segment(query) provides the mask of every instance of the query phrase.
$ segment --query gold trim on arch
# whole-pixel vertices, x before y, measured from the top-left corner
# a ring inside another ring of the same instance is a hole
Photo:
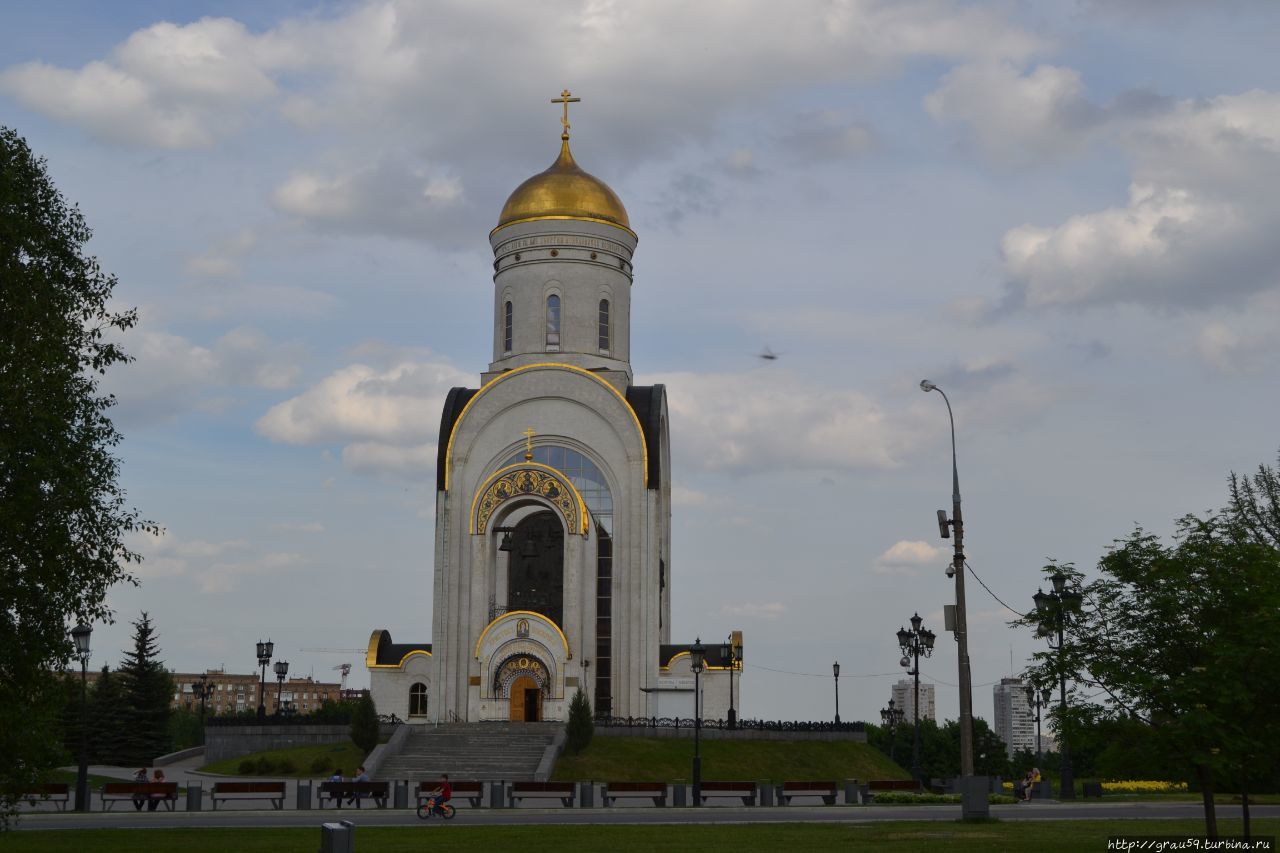
[[[559,369],[580,373],[600,383],[617,397],[631,418],[637,430],[642,450],[644,483],[648,483],[648,450],[643,429],[635,412],[627,401],[625,395],[599,375],[578,366],[553,362],[540,362],[523,366],[504,372],[482,386],[465,404],[454,423],[447,442],[445,460],[444,490],[449,492],[453,462],[452,454],[455,435],[473,404],[496,384],[514,375],[533,369]]]
[[[424,649],[413,649],[406,653],[397,664],[377,664],[377,654],[382,634],[386,633],[385,629],[376,629],[372,634],[368,646],[366,658],[366,668],[371,669],[391,669],[402,668],[407,660],[414,655],[432,656],[432,652]]]
[[[727,671],[731,669],[738,671],[742,670],[740,666],[713,666],[704,662],[704,671]],[[684,651],[676,654],[664,665],[660,666],[660,670],[670,670],[672,665],[677,658],[690,656],[690,651]]]
[[[589,515],[584,499],[565,474],[554,468],[543,464],[527,461],[504,467],[486,479],[473,498],[469,519],[469,531],[474,535],[482,534],[487,527],[489,519],[498,506],[510,499],[522,497],[539,497],[552,503],[565,517],[567,529],[586,537],[589,530]],[[565,503],[540,492],[537,480],[547,477],[548,471],[553,482],[559,486],[575,510],[576,517],[571,517],[566,511]],[[514,479],[523,471],[531,471],[535,482],[532,491],[517,491],[512,488]],[[488,497],[494,498],[490,504]]]
[[[516,611],[510,611],[495,618],[481,632],[476,642],[474,654],[475,659],[480,660],[480,648],[487,634],[497,623],[514,616],[533,617],[551,626],[559,636],[562,642],[566,657],[570,655],[567,639],[560,627],[544,615],[533,611],[520,610]]]

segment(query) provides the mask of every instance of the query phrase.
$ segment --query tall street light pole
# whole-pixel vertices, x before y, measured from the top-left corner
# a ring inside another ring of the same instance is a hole
[[[734,671],[736,667],[736,658],[733,637],[731,634],[725,643],[721,645],[721,660],[727,664],[729,670],[730,700],[727,718],[727,728],[735,731],[737,717],[734,705]]]
[[[967,620],[964,584],[965,570],[965,558],[963,548],[963,526],[957,462],[954,417],[949,400],[941,388],[928,380],[921,380],[920,387],[924,392],[937,391],[945,401],[950,421],[953,464],[953,511],[949,523],[954,535],[954,557],[950,574],[954,574],[956,608],[954,637],[957,643],[959,679],[960,764],[962,777],[974,775],[973,739],[972,686],[967,634]],[[947,522],[944,511],[939,511],[940,532],[947,539]]]
[[[834,722],[837,726],[840,724],[839,705],[838,683],[840,668],[838,661],[833,663],[833,676],[835,684],[835,713]]]
[[[260,721],[266,718],[265,702],[265,667],[270,663],[274,647],[272,642],[269,640],[265,642],[259,640],[256,646],[258,662],[261,668],[259,703],[257,715]]]
[[[92,630],[88,624],[80,623],[71,631],[77,655],[80,659],[82,665],[81,726],[80,751],[76,790],[75,810],[85,812],[89,810],[88,766],[88,730],[89,726],[87,696],[87,665],[90,655],[90,638]]]
[[[1054,591],[1046,594],[1040,589],[1033,598],[1041,622],[1038,632],[1045,637],[1050,647],[1058,652],[1059,667],[1060,714],[1058,727],[1060,762],[1060,800],[1074,800],[1074,784],[1067,729],[1066,672],[1063,664],[1064,648],[1064,631],[1069,614],[1080,607],[1082,595],[1079,591],[1067,589],[1068,576],[1059,571],[1050,577]],[[1056,628],[1057,642],[1055,647],[1052,634]]]
[[[901,666],[906,667],[915,664],[907,673],[914,677],[914,696],[913,709],[914,723],[912,775],[917,784],[922,783],[922,773],[920,765],[920,733],[919,660],[921,656],[930,657],[933,649],[936,636],[931,630],[922,628],[922,619],[916,612],[910,620],[913,627],[910,631],[900,628],[897,637],[903,656],[900,661]]]
[[[692,769],[693,793],[693,804],[701,807],[701,775],[700,742],[701,715],[700,702],[700,688],[699,679],[704,667],[705,655],[705,650],[698,637],[690,650],[691,668],[695,676],[695,752]]]
[[[880,710],[882,722],[890,731],[890,759],[896,763],[896,730],[906,714],[901,708],[897,708],[895,700],[891,698],[888,703],[888,707]]]

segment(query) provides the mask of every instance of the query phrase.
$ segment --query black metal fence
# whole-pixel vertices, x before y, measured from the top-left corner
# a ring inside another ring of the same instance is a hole
[[[865,732],[865,722],[783,721],[740,719],[731,727],[728,721],[703,719],[701,723],[701,729],[727,730],[731,729],[788,732]],[[635,728],[694,729],[696,724],[695,718],[661,717],[599,717],[594,720],[597,727],[612,728]]]
[[[206,717],[205,726],[210,727],[293,726],[334,725],[350,725],[351,715],[347,709],[336,709],[329,711],[322,711],[312,714],[277,714],[260,718],[252,714],[225,715]],[[377,716],[380,723],[400,723],[405,722],[394,714],[381,714]]]

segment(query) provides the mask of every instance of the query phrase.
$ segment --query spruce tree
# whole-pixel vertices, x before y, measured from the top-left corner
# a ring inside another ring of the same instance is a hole
[[[159,652],[154,629],[147,613],[143,612],[140,620],[133,623],[135,629],[133,650],[125,653],[125,659],[119,670],[123,695],[123,729],[121,733],[121,756],[124,764],[149,765],[153,759],[170,751],[169,721],[174,684],[171,675],[157,657]]]
[[[89,697],[90,716],[89,727],[89,747],[91,759],[97,763],[112,765],[123,765],[131,763],[124,749],[124,737],[126,729],[126,713],[125,700],[120,677],[104,665]],[[78,743],[71,751],[78,756]]]
[[[594,734],[594,725],[591,704],[583,690],[579,688],[571,701],[569,716],[566,733],[566,749],[571,753],[576,754],[586,748],[590,743]]]

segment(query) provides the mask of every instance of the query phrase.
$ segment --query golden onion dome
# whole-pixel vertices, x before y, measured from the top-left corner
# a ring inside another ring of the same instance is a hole
[[[557,159],[548,169],[526,180],[510,195],[503,208],[495,230],[514,223],[546,219],[575,219],[603,222],[630,231],[628,214],[617,194],[604,182],[582,170],[573,159],[566,135],[562,140],[561,150]]]

